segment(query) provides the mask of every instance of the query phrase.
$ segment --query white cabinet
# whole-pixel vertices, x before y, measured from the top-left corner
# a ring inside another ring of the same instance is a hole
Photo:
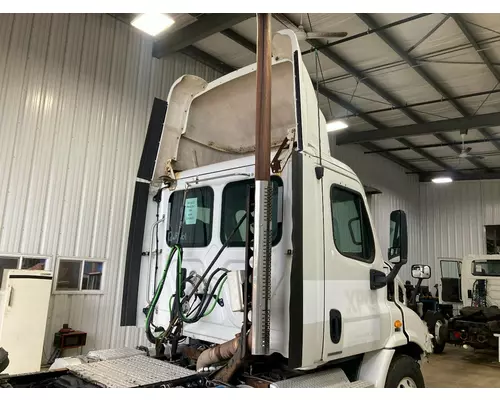
[[[40,370],[43,351],[43,347],[52,282],[52,273],[48,271],[40,271],[12,269],[4,271],[3,275],[0,299],[0,344],[9,354],[10,365],[2,373],[13,374],[35,372]]]

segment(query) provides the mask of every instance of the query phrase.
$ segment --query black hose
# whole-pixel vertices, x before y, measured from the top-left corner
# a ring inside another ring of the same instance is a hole
[[[230,234],[223,245],[214,257],[205,271],[202,275],[199,281],[194,286],[190,294],[181,301],[180,298],[181,294],[177,293],[175,299],[175,305],[178,312],[181,310],[181,306],[186,302],[190,300],[195,293],[199,286],[203,281],[218,259],[222,253],[227,247],[230,241],[244,221],[246,217],[246,213],[239,221],[236,226]],[[178,292],[178,288],[180,287],[179,276],[179,271],[177,271],[176,278],[176,292]]]

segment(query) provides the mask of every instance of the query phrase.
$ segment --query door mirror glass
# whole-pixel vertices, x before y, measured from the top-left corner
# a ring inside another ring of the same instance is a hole
[[[417,264],[418,265],[413,265],[411,268],[411,274],[413,278],[420,279],[429,279],[431,276],[431,270],[430,266]]]
[[[389,261],[395,264],[404,264],[407,260],[407,224],[405,211],[397,210],[391,213],[390,218],[390,237],[388,255]]]

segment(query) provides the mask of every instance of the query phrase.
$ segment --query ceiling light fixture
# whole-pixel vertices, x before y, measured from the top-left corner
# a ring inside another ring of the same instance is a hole
[[[131,25],[144,32],[152,36],[155,36],[162,32],[172,25],[176,22],[166,14],[158,13],[145,13],[138,16],[131,21]]]
[[[440,184],[444,183],[448,183],[453,182],[453,179],[449,177],[435,177],[437,178],[433,178],[432,181],[434,183]]]
[[[327,124],[327,132],[332,132],[348,128],[348,125],[344,122],[339,120],[335,120],[328,123]]]

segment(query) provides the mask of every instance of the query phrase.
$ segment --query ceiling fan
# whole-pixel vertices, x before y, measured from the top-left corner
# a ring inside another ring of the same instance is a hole
[[[476,155],[471,154],[472,147],[465,147],[465,135],[466,137],[468,131],[463,129],[460,133],[462,140],[462,147],[461,152],[458,156],[460,162],[460,159],[477,160],[483,159],[484,157],[477,155]]]
[[[303,16],[301,13],[301,19],[300,24],[298,27],[298,31],[295,32],[297,39],[302,41],[314,39],[341,38],[347,36],[348,32],[306,32],[303,25]]]

